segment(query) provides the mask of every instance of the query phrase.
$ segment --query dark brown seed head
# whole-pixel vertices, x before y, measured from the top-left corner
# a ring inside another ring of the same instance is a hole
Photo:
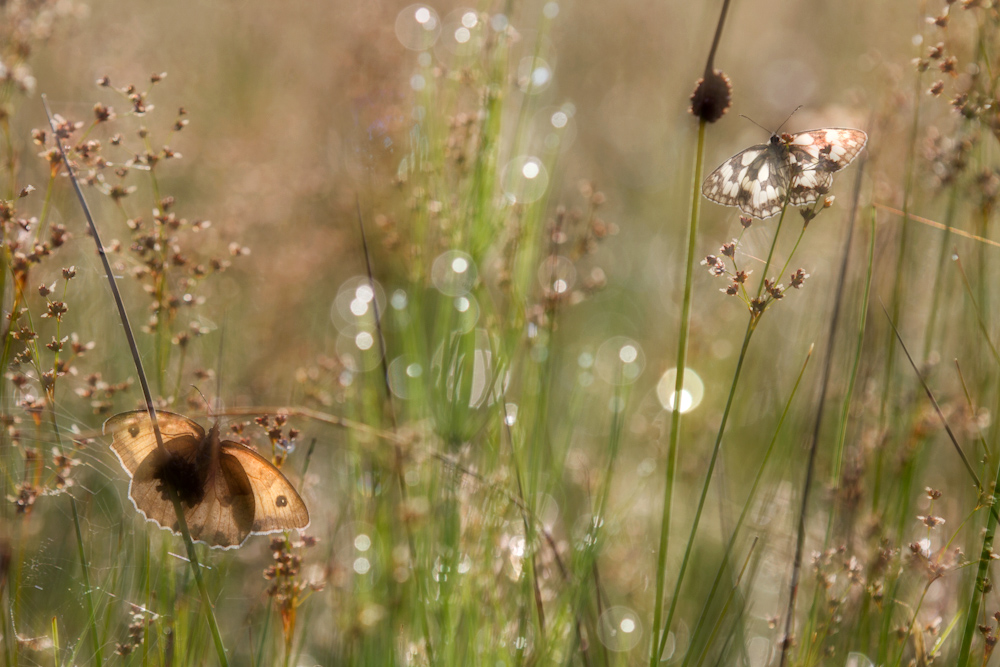
[[[732,97],[732,88],[729,78],[719,70],[713,70],[711,74],[698,80],[695,90],[691,97],[691,103],[690,112],[701,120],[714,123],[722,117],[731,105]]]

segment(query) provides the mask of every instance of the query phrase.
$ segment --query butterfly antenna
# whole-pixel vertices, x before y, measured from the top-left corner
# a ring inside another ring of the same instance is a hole
[[[213,411],[211,403],[209,402],[207,398],[197,385],[191,385],[191,387],[202,397],[204,404],[205,402],[206,409],[210,417]]]
[[[62,141],[46,98],[43,93],[42,100],[53,136],[87,222],[98,251],[124,330],[143,394],[147,410],[154,432],[158,448],[164,449],[163,440],[153,403],[151,393],[128,316],[95,222],[63,145]]]
[[[221,407],[223,364],[223,355],[226,329],[226,325],[228,318],[228,310],[224,311],[222,323],[220,327],[220,336],[217,363],[217,368],[215,408]]]
[[[775,132],[776,135],[791,118],[797,111],[801,109],[803,105],[799,105],[793,110],[785,120],[778,128]]]
[[[740,118],[741,117],[749,121],[762,129],[770,135],[776,133],[763,126],[758,123],[751,118],[743,114],[740,114]]]

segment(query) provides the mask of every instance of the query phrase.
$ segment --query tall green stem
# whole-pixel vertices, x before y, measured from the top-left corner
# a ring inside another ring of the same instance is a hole
[[[718,456],[721,449],[721,444],[741,373],[746,357],[747,350],[753,333],[759,321],[759,315],[751,313],[734,376],[730,388],[729,394],[716,439],[690,533],[681,565],[678,573],[669,609],[654,656],[658,664],[665,643],[665,639],[668,635],[676,608],[683,580],[694,544],[702,513]]]
[[[685,283],[676,365],[676,378],[666,472],[666,478],[657,567],[654,607],[653,638],[651,646],[650,667],[655,667],[659,661],[659,631],[662,613],[662,604],[669,537],[669,529],[672,511],[672,499],[680,428],[681,400],[686,362],[696,244],[701,199],[700,186],[702,172],[706,121],[700,120],[698,128],[698,135],[693,176]]]

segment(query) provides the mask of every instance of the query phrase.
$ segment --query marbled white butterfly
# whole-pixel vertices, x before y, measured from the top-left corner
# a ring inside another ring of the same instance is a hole
[[[789,206],[801,206],[813,203],[829,191],[833,173],[846,167],[866,145],[867,134],[859,129],[827,128],[792,134],[772,134],[768,143],[752,146],[730,158],[708,176],[702,187],[703,196],[725,206],[738,206],[745,214],[762,219],[772,217],[781,211],[787,194]]]

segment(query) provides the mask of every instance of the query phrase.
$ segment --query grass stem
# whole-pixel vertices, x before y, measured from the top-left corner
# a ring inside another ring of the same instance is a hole
[[[656,667],[659,661],[659,634],[662,612],[669,536],[681,419],[681,399],[686,364],[690,317],[698,222],[700,217],[701,183],[706,122],[702,119],[699,124],[693,177],[683,302],[676,360],[676,378],[667,458],[663,508],[658,552],[654,605],[654,615],[650,662],[650,667]]]

